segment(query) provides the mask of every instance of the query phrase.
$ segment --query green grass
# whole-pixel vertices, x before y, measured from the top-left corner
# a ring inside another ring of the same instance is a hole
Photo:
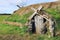
[[[27,27],[25,26],[21,28],[17,26],[10,25],[6,24],[0,24],[0,34],[15,34],[24,35],[26,32]]]
[[[30,12],[26,14],[25,12],[25,14],[20,16],[21,15],[16,14],[12,15],[8,18],[7,17],[6,21],[17,22],[19,22],[23,24],[27,22],[28,18],[33,12],[30,11]]]
[[[55,9],[50,9],[52,8],[45,10],[56,19],[56,20],[60,18],[60,13]]]
[[[6,24],[0,24],[0,34],[6,34],[4,35],[11,34],[17,34],[22,35],[26,34],[27,27],[25,26],[24,25],[21,29],[19,26],[15,26]],[[26,23],[28,19],[27,19],[33,12],[31,10],[30,12],[20,16],[21,15],[16,14],[16,13],[8,17],[9,16],[3,16],[5,15],[1,16],[0,17],[1,20],[0,21],[1,23],[3,19],[4,20],[14,22],[18,22],[24,24]],[[56,30],[59,31],[60,29],[60,13],[55,9],[47,9],[46,11],[55,18],[57,23]],[[33,34],[30,34],[30,40],[60,40],[60,36],[58,35],[59,36],[49,38],[47,34],[45,35],[39,35],[33,36]]]
[[[4,20],[9,16],[11,15],[0,15],[0,23]]]
[[[24,25],[21,29],[19,26],[15,26],[2,23],[5,19],[9,20],[6,18],[10,18],[11,15],[0,15],[0,34],[15,34],[24,35],[26,33],[27,27],[25,26]],[[18,18],[18,17],[17,16],[17,18]]]

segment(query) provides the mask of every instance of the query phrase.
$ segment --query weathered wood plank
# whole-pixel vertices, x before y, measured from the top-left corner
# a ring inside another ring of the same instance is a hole
[[[34,15],[38,14],[37,11],[37,10],[41,10],[42,8],[42,6],[41,6],[36,10],[35,8],[31,7],[31,9],[35,11],[32,15],[28,18],[29,20],[33,18]]]
[[[40,16],[36,15],[35,17],[35,21],[36,33],[42,34],[41,33],[41,32],[44,27],[43,22],[43,18]]]

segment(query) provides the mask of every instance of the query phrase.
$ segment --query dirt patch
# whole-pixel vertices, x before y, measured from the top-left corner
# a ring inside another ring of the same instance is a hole
[[[4,21],[3,23],[11,25],[13,25],[17,26],[22,27],[22,24],[21,23],[15,22]]]

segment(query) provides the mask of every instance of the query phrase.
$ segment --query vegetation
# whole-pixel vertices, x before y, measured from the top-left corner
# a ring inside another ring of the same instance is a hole
[[[22,35],[26,33],[26,27],[21,28],[17,26],[10,25],[6,24],[0,24],[0,34],[17,34]]]
[[[0,15],[0,23],[4,21],[8,16],[11,16],[9,15]]]
[[[15,14],[10,16],[10,17],[5,20],[7,21],[18,22],[23,23],[23,24],[27,22],[28,21],[28,17],[34,12],[30,11],[29,13],[26,13],[22,15]]]
[[[53,18],[55,18],[57,25],[56,24],[58,31],[60,28],[60,23],[59,25],[60,21],[60,12],[55,9],[50,9],[52,8],[46,10],[49,14],[53,16]]]
[[[1,15],[0,18],[0,23],[1,21],[0,26],[0,35],[7,35],[8,34],[15,35],[13,34],[17,35],[24,36],[24,35],[28,33],[26,33],[27,28],[28,27],[24,26],[21,28],[18,26],[10,25],[2,23],[4,19],[5,21],[18,22],[24,24],[27,22],[28,18],[33,12],[31,11],[22,15],[21,16],[15,13],[15,14],[9,16],[5,15]],[[36,35],[32,34],[31,34],[24,37],[26,38],[24,39],[33,40],[60,40],[60,36],[58,35],[59,36],[49,38],[48,35],[49,34],[39,35],[34,34]],[[46,10],[46,11],[55,18],[57,23],[56,30],[59,31],[60,29],[60,23],[59,25],[60,21],[60,13],[55,9],[50,9],[52,8]],[[28,37],[27,38],[27,36],[28,36]],[[30,37],[30,38],[29,39],[29,37]],[[1,38],[0,37],[0,39],[1,39]],[[23,38],[22,37],[22,39],[23,39]]]

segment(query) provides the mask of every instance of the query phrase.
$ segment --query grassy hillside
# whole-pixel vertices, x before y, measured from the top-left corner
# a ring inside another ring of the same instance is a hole
[[[52,37],[50,38],[48,37],[47,33],[46,35],[36,35],[36,34],[30,34],[29,35],[26,33],[27,27],[24,26],[21,28],[19,26],[9,25],[8,24],[5,24],[3,23],[3,24],[0,24],[0,35],[8,35],[10,38],[13,35],[13,36],[16,35],[17,36],[17,35],[21,35],[18,38],[20,37],[20,39],[25,39],[26,40],[28,39],[28,40],[60,40],[60,36],[58,35],[58,36],[52,38]],[[5,21],[11,21],[11,22],[19,22],[19,23],[25,24],[27,22],[27,18],[34,12],[31,11],[29,13],[26,13],[22,15],[14,14],[9,16],[9,17],[6,17],[6,18],[5,17],[2,17],[3,20],[4,20],[4,18],[5,18]],[[58,31],[60,32],[60,24],[59,23],[60,23],[60,13],[56,9],[52,9],[50,8],[50,9],[46,9],[46,12],[47,12],[55,18],[57,22],[57,26],[56,29]],[[4,39],[4,38],[0,38],[0,39]],[[12,39],[16,39],[16,38],[12,38]],[[27,34],[25,35],[25,34]],[[27,36],[29,36],[27,37]],[[9,35],[8,35],[9,34]],[[9,35],[10,35],[10,36]],[[8,37],[7,38],[8,38]],[[22,38],[21,37],[22,37]],[[6,40],[7,40],[7,39]]]
[[[21,34],[21,35],[25,33],[26,32],[25,29],[26,31],[26,26],[25,26],[21,28],[18,26],[11,25],[7,24],[4,23],[5,20],[8,20],[8,18],[12,17],[12,19],[14,18],[10,15],[0,15],[0,34]],[[18,18],[17,16],[16,20]],[[15,16],[14,15],[14,17],[15,17]]]
[[[6,21],[17,22],[22,23],[26,23],[28,19],[28,17],[34,12],[31,11],[26,14],[21,15],[17,14],[12,15],[6,19]]]
[[[31,5],[29,6],[23,7],[13,12],[18,14],[21,15],[27,13],[30,11],[31,11],[31,7],[35,8],[39,8],[37,7],[42,6],[47,9],[48,8],[56,8],[60,9],[59,6],[60,8],[60,1],[55,1],[57,2],[50,2],[38,4]]]
[[[14,23],[17,22],[23,24],[25,24],[28,20],[28,18],[33,12],[34,11],[29,8],[31,7],[38,8],[39,4],[37,5],[33,5],[26,7],[22,8],[18,10],[13,14],[9,16],[1,15],[0,18],[0,23],[1,21],[0,26],[0,36],[1,38],[0,39],[3,40],[60,40],[60,9],[59,11],[58,8],[49,8],[44,10],[55,18],[57,24],[56,29],[56,34],[58,31],[59,35],[55,36],[57,37],[53,37],[49,38],[48,36],[48,33],[43,35],[32,34],[30,33],[31,34],[26,33],[26,31],[28,27],[26,26],[22,26],[22,28],[19,27],[21,26],[9,25],[11,24],[2,23],[3,21],[14,22]]]

